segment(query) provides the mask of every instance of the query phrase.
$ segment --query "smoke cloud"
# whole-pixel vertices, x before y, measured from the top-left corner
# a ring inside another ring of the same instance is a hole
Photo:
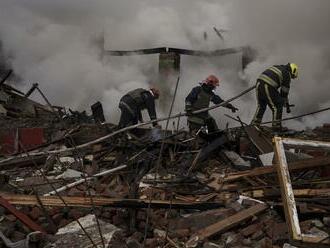
[[[329,95],[330,57],[330,36],[328,25],[329,21],[330,2],[323,0],[278,0],[274,1],[254,0],[208,1],[186,0],[177,1],[143,0],[138,1],[118,0],[59,0],[55,1],[47,0],[0,0],[0,40],[2,44],[2,55],[22,80],[17,86],[23,91],[28,89],[32,83],[37,82],[53,104],[80,110],[86,109],[96,101],[102,101],[108,121],[116,123],[119,117],[118,102],[121,96],[131,89],[138,87],[148,87],[148,82],[156,78],[158,71],[158,55],[119,57],[102,56],[103,48],[110,50],[127,50],[165,46],[189,49],[208,50],[247,45],[257,48],[259,57],[240,73],[240,55],[211,58],[211,59],[185,56],[181,57],[181,79],[175,106],[175,112],[183,111],[185,97],[193,87],[211,73],[219,76],[223,81],[217,92],[223,99],[230,98],[254,83],[257,77],[268,65],[296,62],[300,69],[299,79],[293,82],[289,100],[295,104],[292,115],[300,114],[330,105]],[[254,114],[256,96],[252,93],[233,103],[240,108],[239,116],[248,123]],[[291,127],[302,128],[311,127],[330,121],[328,113],[287,123]],[[227,121],[234,126],[232,121],[222,116],[229,111],[222,108],[211,112],[223,128]],[[220,29],[225,29],[223,42],[213,31],[214,26]],[[269,112],[265,119],[271,118]]]

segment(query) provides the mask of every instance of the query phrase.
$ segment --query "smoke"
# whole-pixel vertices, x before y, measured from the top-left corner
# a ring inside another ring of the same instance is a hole
[[[328,25],[330,18],[329,14],[330,6],[330,2],[326,1],[318,0],[312,2],[307,0],[291,0],[263,1],[259,0],[245,1],[237,1],[233,1],[229,11],[231,29],[233,33],[231,43],[234,44],[249,44],[257,48],[259,53],[259,57],[257,61],[251,63],[245,71],[245,76],[253,81],[265,67],[274,64],[283,64],[289,62],[296,62],[299,66],[299,78],[292,81],[290,96],[290,101],[296,105],[291,115],[296,115],[319,109],[320,107],[330,106],[329,95],[330,83],[329,85],[330,71],[329,63],[330,61],[330,37]],[[330,120],[329,115],[325,113],[320,115],[311,116],[295,122],[288,122],[287,125],[291,127],[301,128],[312,127]]]
[[[116,123],[120,114],[117,108],[120,97],[128,91],[137,87],[148,87],[148,82],[156,78],[158,71],[158,55],[152,55],[117,57],[102,56],[103,47],[109,50],[127,50],[165,46],[192,49],[207,50],[246,45],[250,45],[258,49],[259,57],[243,71],[239,73],[240,63],[239,55],[220,57],[210,59],[185,56],[181,57],[181,79],[175,106],[175,112],[183,111],[185,97],[193,87],[211,73],[217,75],[223,79],[221,86],[217,91],[225,100],[254,84],[256,78],[268,65],[292,62],[298,63],[300,70],[299,79],[293,82],[290,97],[291,102],[297,105],[292,114],[298,114],[330,105],[328,94],[330,87],[328,81],[330,74],[330,35],[328,30],[330,2],[322,0],[286,0],[268,1],[260,0],[206,1],[184,0],[178,1],[142,0],[138,1],[118,0],[78,0],[31,0],[27,1],[11,0],[0,0],[0,38],[3,54],[23,83],[17,86],[23,91],[28,89],[32,83],[37,82],[53,104],[69,107],[80,110],[86,109],[96,101],[102,101],[108,121]],[[252,93],[233,103],[240,108],[239,114],[243,120],[249,122],[253,115],[255,107],[254,93]],[[295,127],[310,127],[329,121],[328,115],[322,115],[288,123]],[[228,122],[233,125],[232,121],[223,117],[228,111],[222,108],[212,112],[222,127]],[[214,26],[220,29],[225,29],[223,42],[213,31]],[[244,83],[243,78],[247,80],[248,84]],[[269,112],[265,119],[270,117]]]

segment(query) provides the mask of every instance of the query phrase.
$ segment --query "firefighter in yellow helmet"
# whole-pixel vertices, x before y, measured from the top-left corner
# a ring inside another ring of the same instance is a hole
[[[272,126],[274,130],[279,131],[283,129],[281,124],[283,107],[285,106],[289,106],[288,96],[290,88],[291,79],[296,79],[298,76],[298,66],[293,63],[289,63],[285,65],[276,65],[272,66],[264,71],[259,77],[256,84],[257,107],[256,112],[252,121],[251,124],[259,126],[260,125],[267,106],[268,105],[272,111],[273,116],[272,121]]]

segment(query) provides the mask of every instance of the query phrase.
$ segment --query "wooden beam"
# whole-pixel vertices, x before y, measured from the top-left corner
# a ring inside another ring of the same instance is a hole
[[[104,206],[118,208],[148,208],[149,204],[151,208],[162,208],[185,209],[200,209],[198,210],[214,209],[225,206],[224,204],[219,202],[194,202],[172,201],[151,200],[147,199],[146,200],[138,199],[122,199],[102,197],[93,197],[93,202],[95,206]],[[14,205],[39,205],[38,200],[35,195],[23,195],[0,193],[1,196],[9,202]],[[90,197],[64,196],[62,196],[63,199],[69,207],[81,207],[88,208],[92,207],[92,203]],[[60,207],[65,206],[61,199],[57,196],[39,196],[40,200],[44,206],[58,206]]]
[[[275,145],[275,154],[277,163],[278,163],[276,167],[277,169],[279,182],[281,191],[281,195],[286,219],[286,223],[288,224],[288,229],[291,237],[295,240],[302,240],[302,235],[299,223],[297,208],[296,207],[294,194],[291,182],[290,175],[285,154],[284,146],[280,137],[274,137]]]
[[[328,248],[330,243],[330,236],[319,236],[308,234],[302,234],[302,241],[306,243],[316,244],[323,245],[327,245]]]
[[[93,175],[93,176],[85,178],[80,179],[72,183],[66,185],[57,189],[46,194],[44,194],[44,196],[48,196],[58,194],[58,193],[69,189],[86,182],[87,181],[91,180],[91,179],[103,176],[108,175],[114,172],[127,168],[127,165],[121,165],[119,166]]]
[[[330,142],[320,141],[305,140],[289,138],[282,138],[282,142],[287,146],[291,147],[295,147],[299,146],[300,148],[305,147],[309,148],[326,149],[330,149]]]
[[[326,157],[320,157],[302,160],[290,163],[289,164],[289,170],[292,171],[307,169],[310,169],[330,165],[330,157],[328,156]],[[246,171],[235,173],[229,173],[226,178],[224,178],[225,183],[226,182],[230,182],[234,181],[239,180],[245,177],[250,177],[276,173],[276,168],[273,164],[273,166],[265,167],[261,167]]]
[[[35,157],[34,156],[34,160],[31,160],[29,157],[17,158],[7,161],[9,162],[0,163],[0,169],[3,170],[4,170],[21,167],[27,167],[34,166],[36,162],[37,165],[44,164],[48,156],[46,155],[40,155]]]
[[[0,86],[10,77],[13,71],[11,70],[9,70],[5,76],[0,80]]]
[[[46,233],[46,231],[40,226],[32,220],[26,215],[18,210],[13,206],[11,205],[9,201],[4,198],[0,196],[0,205],[7,209],[7,210],[28,227],[32,230],[35,231],[39,231],[43,233]]]
[[[307,234],[302,234],[299,222],[295,199],[294,191],[292,187],[288,165],[284,148],[284,145],[288,145],[292,147],[311,147],[321,149],[330,149],[330,142],[325,142],[305,140],[300,140],[289,138],[274,137],[275,149],[275,153],[277,164],[277,169],[280,186],[283,205],[285,214],[286,222],[288,226],[291,239],[295,241],[318,244],[329,244],[329,235],[324,236],[320,236]]]
[[[196,242],[197,241],[201,241],[216,234],[219,234],[224,232],[240,224],[244,221],[266,210],[269,207],[265,204],[258,204],[246,209],[241,211],[227,218],[213,224],[196,232],[190,239],[188,243]]]
[[[324,188],[320,189],[294,189],[293,192],[295,196],[295,197],[299,198],[300,197],[330,197],[330,189],[328,188]],[[247,196],[254,198],[260,198],[275,197],[280,196],[280,191],[279,191],[272,189],[257,189],[259,190],[256,190],[246,191],[241,194]]]
[[[273,147],[271,139],[267,137],[260,131],[254,126],[244,126],[244,129],[246,133],[247,133],[250,140],[255,146],[259,151],[262,154],[273,152]]]

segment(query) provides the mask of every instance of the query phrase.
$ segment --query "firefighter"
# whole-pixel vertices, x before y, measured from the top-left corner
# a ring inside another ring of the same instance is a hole
[[[129,92],[121,98],[119,105],[121,111],[121,115],[120,120],[118,126],[119,128],[123,128],[128,126],[137,124],[139,121],[143,122],[141,110],[147,109],[149,115],[151,120],[156,120],[157,116],[155,108],[155,100],[159,98],[160,93],[158,89],[154,88],[150,88],[149,90],[139,88]],[[158,126],[157,121],[153,121],[153,126]]]
[[[196,134],[202,127],[207,126],[208,132],[212,133],[218,130],[217,122],[209,115],[208,111],[203,112],[198,114],[194,114],[191,112],[198,110],[209,107],[210,102],[213,102],[215,104],[219,104],[224,101],[219,96],[214,93],[215,88],[219,85],[219,79],[213,75],[209,75],[205,80],[201,82],[199,86],[194,87],[186,98],[185,101],[185,109],[187,113],[188,118],[188,122],[189,128],[191,133]],[[227,104],[223,106],[232,110],[232,112],[236,112],[238,109],[228,102]]]
[[[294,79],[298,77],[298,66],[293,63],[289,63],[285,65],[275,65],[269,68],[262,73],[257,80],[256,87],[257,107],[256,112],[253,119],[251,123],[253,125],[260,126],[261,122],[267,106],[268,105],[272,111],[272,126],[274,131],[282,131],[282,126],[281,124],[283,107],[286,106],[288,110],[290,105],[289,106],[288,96],[290,88],[291,79]]]

